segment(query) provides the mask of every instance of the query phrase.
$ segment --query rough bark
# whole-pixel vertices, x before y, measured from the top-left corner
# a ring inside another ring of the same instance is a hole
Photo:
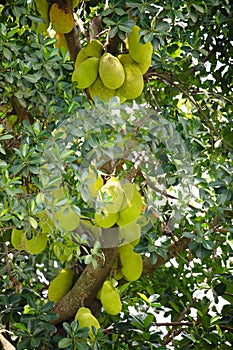
[[[114,260],[117,255],[118,251],[117,247],[115,248],[107,248],[103,249],[104,258],[98,258],[98,264],[95,270],[92,264],[87,265],[87,266],[73,287],[54,307],[53,311],[58,314],[58,318],[52,321],[53,324],[58,324],[75,316],[76,312],[82,306],[83,300],[86,307],[91,307],[97,293],[101,287],[103,283],[107,277],[112,266]]]

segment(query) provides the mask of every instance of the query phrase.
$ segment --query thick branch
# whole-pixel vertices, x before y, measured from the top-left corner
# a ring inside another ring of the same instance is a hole
[[[54,307],[53,311],[59,315],[57,319],[51,322],[55,324],[58,324],[75,316],[76,312],[82,305],[82,300],[85,299],[85,306],[91,308],[91,305],[103,283],[106,279],[113,264],[113,262],[118,252],[118,248],[108,248],[103,250],[104,258],[98,258],[98,264],[95,270],[92,264],[87,265],[87,266],[73,287]]]

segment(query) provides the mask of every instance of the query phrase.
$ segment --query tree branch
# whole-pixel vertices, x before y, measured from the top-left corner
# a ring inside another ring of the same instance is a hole
[[[104,258],[98,258],[97,260],[98,264],[95,270],[92,264],[87,265],[85,269],[73,287],[54,307],[53,312],[58,314],[58,318],[52,321],[53,324],[58,324],[75,316],[76,312],[82,305],[82,301],[85,297],[85,306],[91,308],[92,303],[96,296],[103,283],[106,279],[113,264],[113,262],[118,252],[118,248],[105,248],[102,250],[104,254]]]

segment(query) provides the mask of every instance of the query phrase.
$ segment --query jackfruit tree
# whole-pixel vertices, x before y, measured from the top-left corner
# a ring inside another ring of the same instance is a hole
[[[155,0],[8,0],[0,2],[0,276],[0,348],[22,350],[81,349],[232,349],[233,317],[232,215],[233,189],[232,175],[233,101],[233,4],[227,0]]]

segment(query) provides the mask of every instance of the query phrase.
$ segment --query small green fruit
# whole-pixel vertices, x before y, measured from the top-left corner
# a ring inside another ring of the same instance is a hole
[[[48,289],[48,298],[50,301],[54,301],[56,303],[65,295],[66,295],[71,288],[73,283],[74,275],[74,271],[70,268],[65,268],[60,271],[60,272],[51,282]]]
[[[106,53],[101,56],[100,60],[99,69],[99,74],[102,81],[105,86],[110,89],[116,89],[120,87],[123,83],[125,79],[125,73],[123,67],[121,63],[117,57],[115,57],[109,53]]]
[[[121,311],[122,307],[120,296],[116,288],[112,286],[111,282],[109,281],[105,281],[103,284],[102,289],[101,287],[100,298],[101,302],[106,312],[111,315],[116,315]]]
[[[134,248],[131,244],[127,244],[125,245],[119,246],[119,251],[121,263],[122,266],[121,271],[126,280],[131,281],[135,281],[140,278],[143,268],[143,264],[141,255],[135,252],[134,253]]]
[[[75,69],[72,75],[72,81],[76,81],[78,84],[78,88],[83,89],[87,88],[93,84],[96,79],[98,75],[99,59],[96,57],[90,57],[92,58],[88,58],[79,64]]]
[[[97,332],[100,327],[100,325],[98,321],[92,314],[90,310],[90,309],[84,307],[80,307],[75,316],[75,319],[78,320],[80,328],[84,328],[85,327],[89,328],[89,336],[92,342],[93,340],[94,342],[95,337],[94,333],[93,335],[92,326],[94,326]]]

